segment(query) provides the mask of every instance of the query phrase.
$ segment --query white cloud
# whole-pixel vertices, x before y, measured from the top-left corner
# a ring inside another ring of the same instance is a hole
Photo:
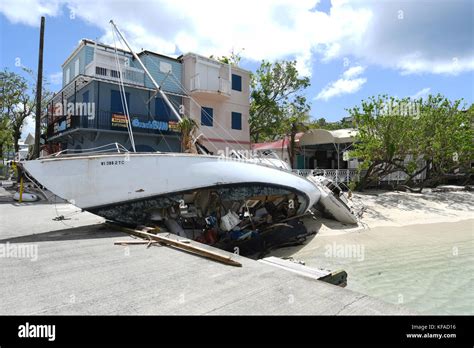
[[[40,16],[56,16],[60,13],[60,9],[62,1],[58,0],[43,1],[39,0],[2,0],[0,3],[0,13],[2,13],[13,23],[21,23],[33,26],[40,26]]]
[[[151,2],[137,1],[126,1],[56,0],[47,6],[40,0],[27,0],[35,5],[25,7],[16,0],[2,0],[1,11],[12,21],[36,26],[38,16],[45,13],[51,16],[57,16],[62,10],[67,13],[72,11],[76,19],[82,19],[92,25],[100,27],[104,33],[101,40],[109,44],[113,42],[109,22],[112,17],[135,49],[144,48],[166,54],[184,53],[192,51],[205,55],[228,55],[232,49],[239,51],[243,48],[242,57],[253,60],[297,59],[301,75],[311,76],[313,52],[321,52],[333,42],[351,38],[356,31],[364,29],[370,15],[369,11],[356,9],[334,8],[330,14],[318,11],[310,11],[319,0],[242,0],[237,3],[229,1],[205,0],[194,1],[184,0],[156,0]],[[14,6],[14,10],[7,9]]]
[[[416,93],[413,95],[409,97],[412,99],[417,99],[425,97],[430,93],[431,89],[432,88],[427,87],[420,90]]]
[[[355,0],[339,6],[345,8],[367,8],[372,15],[363,30],[355,30],[354,35],[333,42],[325,52],[326,60],[351,56],[366,64],[373,64],[397,70],[403,75],[429,73],[434,74],[457,75],[461,73],[474,70],[474,47],[472,43],[472,0],[442,1],[389,1]]]
[[[313,10],[319,0],[242,0],[237,3],[223,0],[201,0],[197,1],[181,0],[128,1],[62,0],[1,0],[0,11],[12,22],[38,26],[40,15],[57,16],[64,12],[74,14],[74,18],[83,20],[103,30],[102,41],[112,43],[109,21],[112,17],[136,49],[144,48],[166,54],[174,54],[192,51],[205,55],[227,55],[233,49],[239,52],[243,47],[242,57],[253,60],[297,59],[300,74],[310,76],[315,53],[322,55],[323,61],[352,57],[364,65],[373,64],[398,70],[403,74],[426,73],[455,75],[464,72],[474,70],[474,50],[472,44],[472,6],[469,0],[462,1],[414,2],[400,1],[380,2],[369,0],[333,0],[329,13]]]
[[[49,82],[53,85],[61,85],[62,83],[62,71],[60,71],[49,75]]]
[[[344,79],[340,79],[331,83],[324,88],[315,98],[319,100],[321,99],[326,101],[333,97],[335,97],[344,94],[351,94],[357,92],[367,80],[366,78],[359,78],[351,80]]]
[[[358,76],[364,72],[365,71],[365,67],[359,66],[355,66],[350,68],[343,73],[343,77],[346,79],[349,79]]]
[[[360,90],[363,85],[367,82],[367,79],[362,77],[357,77],[365,71],[365,68],[361,66],[354,66],[345,71],[339,79],[330,83],[321,90],[315,98],[317,100],[322,100],[326,101],[334,97],[339,96],[345,94],[351,94],[356,92]]]

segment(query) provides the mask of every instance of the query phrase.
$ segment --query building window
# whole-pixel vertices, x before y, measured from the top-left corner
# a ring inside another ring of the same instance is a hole
[[[83,103],[88,103],[89,101],[89,91],[87,91],[83,93]]]
[[[202,107],[201,112],[201,125],[212,127],[213,125],[213,109],[208,107]]]
[[[111,93],[111,105],[110,109],[111,113],[119,113],[124,114],[124,105],[123,107],[121,92],[116,90],[112,90]],[[130,95],[127,91],[126,94],[126,99],[128,110],[130,106]]]
[[[116,78],[120,78],[120,72],[115,70],[111,70],[110,73],[111,71],[111,77]]]
[[[79,74],[79,70],[80,62],[79,57],[75,62],[75,69],[74,76],[80,75]]]
[[[96,75],[108,76],[107,75],[107,69],[105,68],[100,67],[96,66]]]
[[[172,66],[171,64],[166,62],[160,61],[160,72],[167,74],[168,73],[172,73]]]
[[[232,129],[239,130],[243,129],[242,128],[242,114],[237,112],[232,112],[231,119],[231,125]]]
[[[155,116],[157,120],[169,120],[170,118],[170,110],[167,106],[164,101],[162,97],[156,97],[155,100]]]
[[[241,91],[242,91],[242,77],[238,75],[232,74],[232,90]]]
[[[68,84],[70,80],[70,68],[67,68],[66,72],[65,83],[66,84]]]

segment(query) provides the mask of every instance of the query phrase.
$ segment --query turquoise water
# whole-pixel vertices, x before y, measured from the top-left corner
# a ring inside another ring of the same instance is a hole
[[[396,248],[368,249],[366,253],[366,259],[362,262],[347,264],[346,270],[350,276],[348,280],[348,288],[363,293],[379,298],[391,303],[403,305],[423,314],[474,314],[474,264],[473,241],[458,241],[454,243],[459,252],[456,256],[452,245],[434,245],[430,243],[423,246],[418,245],[406,246],[401,250]]]
[[[307,266],[334,270],[343,269],[348,273],[348,288],[383,300],[390,303],[403,305],[421,314],[474,314],[474,220],[457,222],[422,225],[414,225],[403,227],[384,227],[352,233],[330,236],[317,236],[306,246],[298,250],[293,250],[292,254],[295,258],[306,261]],[[327,250],[336,246],[352,246],[364,253],[355,255],[345,254],[328,255]]]

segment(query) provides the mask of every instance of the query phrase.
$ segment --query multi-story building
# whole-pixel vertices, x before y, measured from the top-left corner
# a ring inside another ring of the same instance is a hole
[[[55,145],[52,150],[63,149],[71,149],[81,151],[117,142],[130,150],[131,144],[127,128],[126,108],[130,117],[133,134],[137,151],[180,151],[180,135],[177,125],[178,120],[157,92],[149,77],[129,52],[92,41],[84,39],[63,64],[63,87],[50,101],[47,115],[47,143]],[[233,145],[237,149],[250,147],[248,122],[249,106],[249,72],[190,53],[177,58],[170,57],[145,50],[138,55],[150,73],[167,95],[174,107],[197,121],[201,135],[200,140],[212,152]],[[125,93],[121,92],[122,81]]]
[[[211,151],[231,149],[250,149],[249,112],[249,83],[250,75],[248,71],[195,54],[190,53],[180,57],[183,64],[183,76],[184,86],[191,96],[184,99],[185,110],[189,110],[190,115],[199,123],[204,145]]]

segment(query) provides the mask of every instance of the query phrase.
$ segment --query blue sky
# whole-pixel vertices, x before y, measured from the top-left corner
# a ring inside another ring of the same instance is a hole
[[[194,1],[102,1],[98,3],[88,0],[3,0],[0,4],[0,65],[16,72],[21,71],[15,64],[18,57],[23,65],[36,70],[40,15],[46,15],[44,73],[49,79],[51,91],[59,91],[61,65],[83,37],[111,43],[108,20],[113,18],[124,31],[136,49],[143,48],[165,54],[174,55],[190,51],[206,55],[226,55],[233,49],[243,55],[242,67],[254,72],[261,60],[296,59],[300,73],[311,77],[311,86],[305,93],[312,106],[311,116],[336,121],[347,115],[345,109],[360,104],[361,99],[384,92],[398,97],[441,93],[452,99],[464,98],[468,104],[474,102],[474,2],[457,0],[407,1],[329,1],[293,0],[227,1],[206,0]]]

